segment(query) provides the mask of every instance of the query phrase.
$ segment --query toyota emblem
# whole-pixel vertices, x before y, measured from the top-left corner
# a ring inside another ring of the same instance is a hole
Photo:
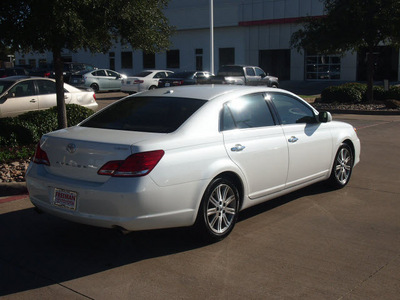
[[[74,153],[76,150],[76,145],[72,143],[71,143],[67,145],[66,150],[70,153]]]

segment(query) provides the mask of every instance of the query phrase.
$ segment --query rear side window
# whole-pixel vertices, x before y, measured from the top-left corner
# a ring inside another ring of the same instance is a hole
[[[231,101],[224,105],[222,120],[222,130],[226,130],[237,129],[261,127],[267,126],[271,126],[275,125],[274,121],[268,106],[266,102],[263,94],[250,94]]]
[[[38,79],[37,84],[39,90],[39,94],[41,95],[46,94],[52,94],[56,93],[56,86],[55,82],[47,80],[39,80]]]
[[[131,97],[118,102],[80,125],[86,127],[121,130],[161,133],[170,133],[177,129],[196,111],[207,101],[204,100],[167,97]]]
[[[255,73],[253,68],[247,67],[246,70],[246,74],[249,76],[255,76]]]

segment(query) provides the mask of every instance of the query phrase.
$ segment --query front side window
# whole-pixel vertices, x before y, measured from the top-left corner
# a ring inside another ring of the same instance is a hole
[[[222,124],[221,129],[224,130],[251,128],[269,126],[275,125],[274,121],[268,106],[266,102],[263,94],[253,94],[249,95],[243,96],[234,100],[230,101],[224,105],[222,119]]]
[[[107,129],[122,130],[148,132],[163,133],[169,133],[174,131],[178,128],[196,111],[207,101],[203,100],[168,97],[131,97],[118,102],[81,124],[80,126]]]
[[[287,124],[310,123],[316,123],[316,118],[312,109],[304,104],[299,100],[292,97],[288,95],[277,93],[272,93],[268,95],[268,96],[273,103],[277,111],[280,118],[282,124]]]
[[[118,77],[119,77],[118,73],[108,70],[107,71],[107,75],[111,77],[115,77],[113,78]]]
[[[255,68],[256,77],[257,76],[265,76],[266,75],[264,71],[263,70],[259,68]]]

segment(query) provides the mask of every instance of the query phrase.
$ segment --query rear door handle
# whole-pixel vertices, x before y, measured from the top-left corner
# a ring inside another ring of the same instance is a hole
[[[293,136],[287,140],[291,143],[294,143],[298,141],[298,138],[294,136]]]
[[[30,102],[32,103],[36,103],[38,101],[35,99],[31,99]]]
[[[244,146],[240,144],[236,144],[235,146],[231,148],[231,151],[235,152],[239,152],[245,149],[245,146]]]

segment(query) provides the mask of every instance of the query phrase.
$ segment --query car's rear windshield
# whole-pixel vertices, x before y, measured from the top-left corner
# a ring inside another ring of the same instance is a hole
[[[192,78],[194,74],[194,72],[182,72],[178,73],[175,73],[169,76],[169,77],[176,78]]]
[[[243,76],[244,74],[243,67],[239,66],[222,66],[219,71],[218,74],[218,75],[227,76]]]
[[[86,127],[121,130],[162,133],[171,133],[177,129],[196,111],[206,102],[205,100],[182,98],[168,97],[129,97],[114,104],[81,124],[81,126]]]
[[[141,72],[137,74],[134,75],[134,77],[145,77],[151,74],[153,72],[148,71],[144,71],[142,72]]]

